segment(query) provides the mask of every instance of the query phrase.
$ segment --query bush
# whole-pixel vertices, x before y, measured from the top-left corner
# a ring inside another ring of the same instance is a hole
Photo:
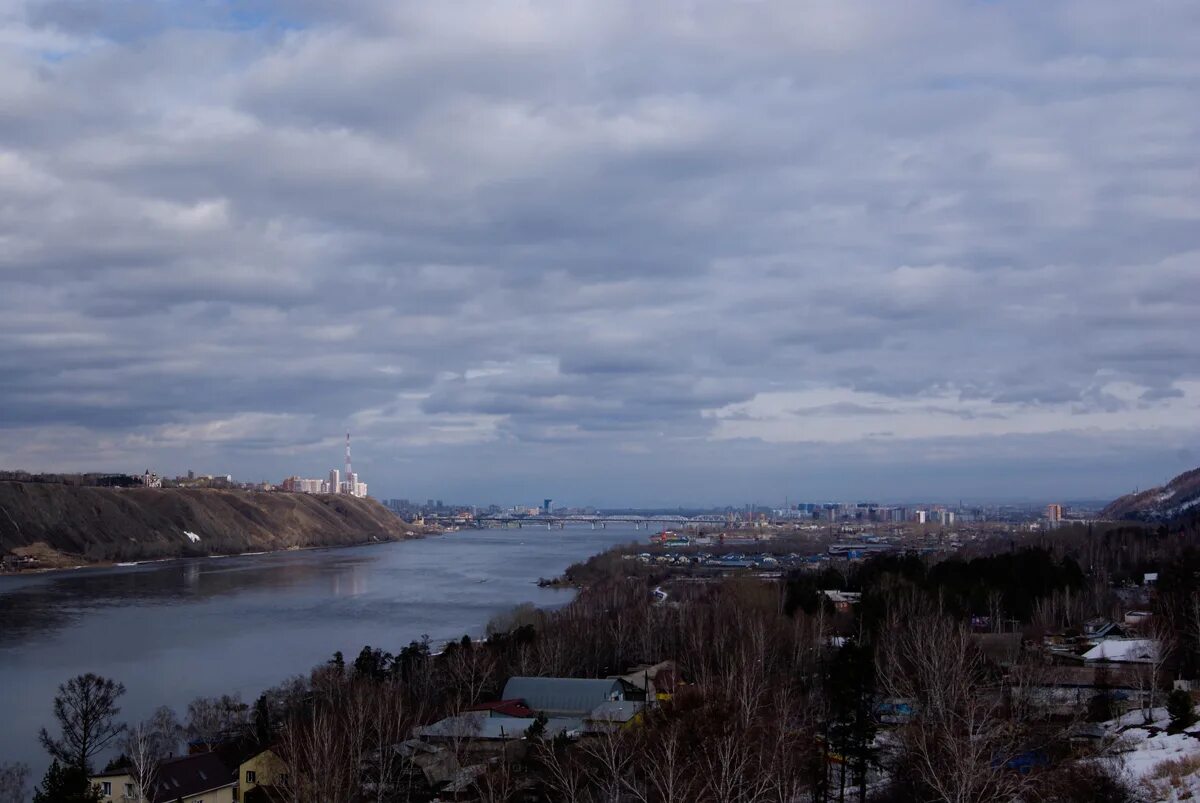
[[[1196,717],[1192,699],[1190,693],[1182,690],[1176,689],[1169,694],[1167,701],[1167,711],[1170,718],[1169,732],[1178,733],[1196,722]]]

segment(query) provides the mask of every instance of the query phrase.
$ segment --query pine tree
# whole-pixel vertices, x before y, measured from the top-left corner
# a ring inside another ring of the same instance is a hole
[[[1173,733],[1178,733],[1195,723],[1196,719],[1193,703],[1190,693],[1177,689],[1169,694],[1167,701],[1167,711],[1170,717],[1169,730]]]
[[[254,723],[255,737],[260,747],[266,747],[271,741],[273,737],[273,730],[268,702],[265,693],[257,698],[254,710]]]
[[[33,803],[101,803],[100,787],[91,784],[85,772],[78,767],[61,765],[56,758],[47,771],[40,786],[34,792]]]

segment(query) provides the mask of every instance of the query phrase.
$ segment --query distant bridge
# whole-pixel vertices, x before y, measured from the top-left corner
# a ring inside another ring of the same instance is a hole
[[[587,515],[583,514],[557,515],[552,514],[524,515],[504,513],[477,516],[475,520],[481,526],[505,527],[544,526],[548,528],[561,527],[568,525],[590,525],[592,529],[605,528],[608,524],[632,526],[636,529],[648,528],[652,525],[673,526],[683,528],[696,528],[703,525],[725,525],[727,521],[726,517],[711,514],[689,517],[678,515],[639,515],[629,514],[607,515]]]

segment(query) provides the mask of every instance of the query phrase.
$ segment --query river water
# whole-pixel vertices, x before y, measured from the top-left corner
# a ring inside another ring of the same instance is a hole
[[[180,561],[0,578],[0,761],[23,761],[31,766],[35,783],[49,763],[36,741],[39,728],[53,726],[51,707],[57,685],[78,673],[93,672],[125,683],[121,720],[136,722],[158,705],[170,705],[182,718],[188,702],[196,696],[238,692],[249,703],[265,688],[310,669],[340,649],[350,661],[366,643],[392,652],[425,635],[436,641],[482,634],[490,618],[526,601],[545,607],[566,604],[573,592],[537,587],[538,578],[558,576],[569,564],[618,544],[645,539],[646,532],[628,528],[547,530],[534,527],[504,530],[471,530],[418,540],[369,546]]]

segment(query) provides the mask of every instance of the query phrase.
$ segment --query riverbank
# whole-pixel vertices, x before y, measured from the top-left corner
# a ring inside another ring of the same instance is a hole
[[[124,568],[144,566],[166,565],[197,559],[196,557],[170,557],[118,562],[114,561],[74,562],[72,556],[60,555],[50,550],[51,556],[47,562],[34,568],[11,570],[0,569],[0,577],[33,577],[68,573],[82,570]],[[301,552],[315,552],[382,545],[394,541],[364,540],[357,543],[290,547],[284,549],[231,553],[217,553],[201,556],[208,559],[237,558],[267,556]],[[447,534],[452,531],[435,530],[428,527],[408,535],[402,540],[418,540]],[[22,554],[42,555],[46,552],[40,548],[45,545],[36,545],[18,551]]]
[[[106,488],[0,481],[0,556],[11,569],[51,568],[56,569],[180,558],[282,551],[298,548],[345,546],[377,541],[396,541],[419,536],[425,528],[410,526],[374,500],[343,495],[318,495],[215,489]]]

